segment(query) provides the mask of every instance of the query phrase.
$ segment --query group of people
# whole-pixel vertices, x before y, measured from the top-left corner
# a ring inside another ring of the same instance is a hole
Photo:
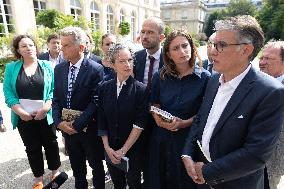
[[[260,62],[261,72],[255,70],[250,63],[262,48],[264,41],[264,34],[256,20],[250,16],[237,16],[215,22],[216,32],[208,39],[208,62],[203,65],[191,36],[184,31],[173,31],[165,38],[163,21],[156,17],[149,17],[143,22],[140,37],[144,49],[134,52],[123,44],[117,43],[114,34],[105,34],[102,39],[103,58],[92,54],[90,46],[93,39],[78,27],[67,27],[61,30],[59,35],[52,35],[47,39],[49,52],[37,57],[37,49],[33,38],[28,35],[15,36],[13,43],[13,52],[18,60],[7,64],[4,77],[4,92],[6,104],[12,109],[12,119],[13,127],[18,129],[26,150],[30,166],[35,178],[34,189],[43,188],[43,179],[44,169],[42,149],[44,146],[48,167],[51,171],[51,181],[59,174],[60,162],[58,144],[56,140],[56,130],[62,130],[75,181],[75,188],[84,189],[88,188],[86,159],[92,169],[94,189],[105,189],[105,173],[102,160],[108,155],[107,166],[115,189],[125,189],[127,185],[131,189],[176,189],[212,188],[216,189],[235,188],[257,189],[266,188],[275,189],[283,172],[283,132],[284,88],[283,84],[284,70],[284,42],[270,42],[265,46]],[[42,108],[28,113],[21,104],[22,99],[43,101]],[[62,119],[62,109],[78,110],[81,114],[75,120],[67,121]],[[155,106],[173,115],[172,121],[165,119],[155,112],[149,112],[150,106]],[[126,172],[117,167],[124,157],[129,158],[129,170]],[[140,183],[142,172],[144,182]]]

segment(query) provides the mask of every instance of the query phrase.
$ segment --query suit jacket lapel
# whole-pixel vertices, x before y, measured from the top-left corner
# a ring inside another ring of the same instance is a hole
[[[159,64],[159,68],[160,70],[163,66],[163,51],[161,49],[160,60]]]
[[[83,81],[83,77],[87,74],[85,74],[87,70],[87,66],[88,62],[87,59],[84,58],[82,62],[81,66],[75,81],[75,84],[73,88],[73,92],[72,96],[74,94],[79,85],[80,85],[81,81]]]
[[[68,95],[67,94],[68,88],[68,81],[69,67],[70,63],[68,62],[63,63],[65,64],[63,70],[62,76],[63,78],[62,77],[63,86],[64,96]]]
[[[247,74],[241,82],[233,94],[225,108],[218,121],[212,135],[212,139],[216,133],[220,130],[226,121],[229,117],[235,110],[242,101],[243,99],[247,94],[249,92],[253,85],[252,85],[255,79],[255,75],[256,75],[255,71],[251,68]]]

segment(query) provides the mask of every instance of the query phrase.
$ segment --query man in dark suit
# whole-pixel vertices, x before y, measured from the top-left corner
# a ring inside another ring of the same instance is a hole
[[[52,34],[48,36],[47,40],[48,52],[40,54],[38,57],[38,59],[43,60],[47,60],[53,63],[53,67],[54,67],[58,64],[64,62],[64,58],[62,56],[60,52],[61,52],[61,43],[60,36],[57,34]]]
[[[155,72],[160,68],[163,66],[163,61],[161,47],[160,43],[164,38],[164,24],[160,18],[156,17],[150,17],[144,21],[142,27],[140,34],[140,38],[144,49],[136,52],[135,54],[134,71],[134,78],[139,81],[142,82],[148,86],[146,87],[150,87],[149,84],[151,84],[152,77]]]
[[[71,166],[75,180],[75,189],[88,189],[88,184],[86,178],[87,171],[86,166],[86,158],[93,171],[93,184],[96,189],[104,189],[104,170],[102,161],[103,157],[103,147],[101,139],[97,135],[97,128],[94,116],[96,112],[95,98],[99,82],[101,82],[103,78],[103,67],[91,60],[84,57],[84,50],[86,43],[86,36],[83,30],[77,27],[66,27],[61,32],[61,38],[63,55],[67,61],[56,66],[54,77],[55,77],[54,94],[52,105],[54,124],[65,133],[65,142],[68,150]],[[73,121],[69,122],[61,120],[63,108],[82,111],[81,115]]]
[[[212,57],[211,53],[212,43],[214,43],[214,38],[216,34],[215,32],[209,37],[207,45],[207,56],[208,58],[204,60],[203,60],[202,64],[203,68],[207,70],[212,74],[212,72],[216,72],[213,69]]]
[[[90,59],[100,64],[101,64],[101,60],[102,61],[100,57],[92,53],[92,49],[93,41],[91,35],[87,33],[86,36],[86,46],[84,50],[84,54],[86,58]]]
[[[264,36],[262,30],[256,20],[252,17],[247,15],[243,15],[215,22],[216,36],[211,50],[213,62],[213,68],[221,74],[216,74],[209,80],[201,108],[192,126],[191,131],[184,148],[182,159],[189,176],[198,184],[198,188],[208,188],[210,186],[216,189],[264,189],[264,170],[265,164],[271,155],[280,133],[281,127],[283,121],[284,101],[284,87],[273,78],[256,70],[251,66],[250,61],[255,58],[262,46],[264,41]]]

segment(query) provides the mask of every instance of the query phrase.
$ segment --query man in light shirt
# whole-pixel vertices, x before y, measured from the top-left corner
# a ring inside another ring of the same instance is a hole
[[[202,105],[196,118],[192,126],[191,131],[184,148],[182,159],[188,174],[198,186],[198,188],[233,189],[264,189],[263,173],[265,164],[271,156],[274,147],[278,138],[283,120],[284,102],[284,87],[272,77],[257,71],[251,66],[250,61],[253,60],[263,45],[264,39],[263,32],[256,20],[252,16],[244,15],[221,20],[215,23],[216,35],[211,50],[213,65],[213,69],[220,73],[212,76],[208,83]],[[202,158],[202,152],[207,159]],[[199,148],[197,141],[201,144]]]
[[[275,78],[279,81],[284,85],[284,41],[270,41],[264,46],[262,55],[261,55],[259,63],[260,70]],[[274,189],[281,188],[281,183],[280,181],[282,176],[284,179],[284,135],[283,124],[281,133],[275,149],[274,148],[273,154],[270,160],[268,161],[266,166],[268,175],[267,180],[265,177],[265,183],[267,188]]]
[[[260,70],[275,78],[284,84],[284,41],[270,41],[272,42],[268,42],[264,47],[262,55],[260,58],[259,64]]]
[[[38,56],[38,59],[43,60],[47,60],[51,62],[53,67],[54,67],[58,64],[64,61],[64,59],[61,53],[61,43],[60,36],[58,34],[54,33],[54,34],[49,35],[47,39],[48,52],[43,53]]]

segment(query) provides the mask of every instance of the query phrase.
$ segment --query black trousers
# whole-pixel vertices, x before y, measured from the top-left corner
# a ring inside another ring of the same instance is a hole
[[[71,135],[64,134],[65,140],[65,144],[68,150],[71,167],[73,171],[73,175],[75,178],[75,189],[88,189],[88,183],[86,179],[87,171],[86,160],[88,160],[89,165],[92,169],[93,179],[93,185],[95,189],[105,189],[105,174],[103,164],[103,146],[101,138],[94,134],[96,132],[90,132],[88,129],[86,134],[84,131]]]
[[[141,184],[141,173],[143,165],[144,165],[143,162],[142,154],[137,153],[133,153],[129,155],[127,154],[128,159],[129,157],[129,169],[127,173],[119,169],[108,163],[107,164],[108,169],[112,180],[114,185],[114,189],[126,189],[126,183],[128,184],[129,188],[130,189],[141,189],[142,185]]]
[[[48,125],[47,119],[39,120],[24,121],[20,119],[17,127],[20,135],[25,146],[28,159],[30,166],[35,177],[41,177],[44,173],[44,163],[42,150],[42,146],[44,147],[47,162],[49,170],[55,170],[59,168],[61,164],[60,159],[56,133],[56,129],[54,125]]]

